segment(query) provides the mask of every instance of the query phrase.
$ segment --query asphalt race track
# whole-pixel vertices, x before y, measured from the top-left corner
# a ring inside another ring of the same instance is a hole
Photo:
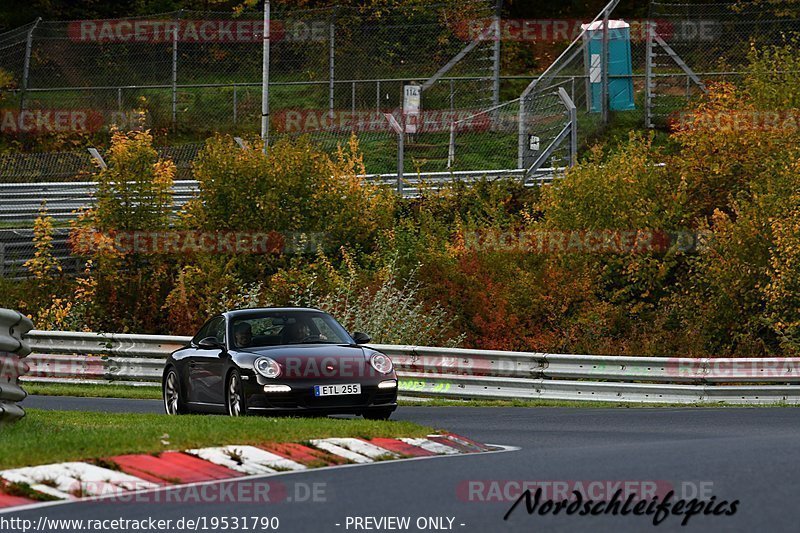
[[[285,485],[286,494],[308,500],[305,490],[317,483],[324,495],[316,501],[286,501],[272,504],[230,503],[120,502],[110,503],[84,502],[0,515],[36,519],[43,514],[50,518],[162,518],[176,520],[189,517],[278,516],[281,532],[376,531],[345,526],[349,517],[410,516],[410,531],[418,531],[415,521],[421,517],[452,517],[452,530],[468,532],[520,531],[710,531],[797,531],[800,515],[794,491],[800,477],[800,410],[793,408],[666,409],[644,408],[621,409],[400,407],[395,417],[449,430],[488,443],[519,447],[517,451],[480,455],[437,458],[328,469],[271,477]],[[528,515],[522,502],[505,522],[503,518],[519,492],[510,501],[474,501],[486,498],[502,499],[501,493],[490,489],[511,486],[507,481],[604,481],[648,481],[671,487],[688,500],[704,490],[705,499],[740,501],[734,516],[695,515],[681,528],[681,516],[668,516],[656,527],[651,516]],[[88,410],[116,412],[162,412],[160,401],[30,397],[23,404],[29,408]],[[231,481],[231,490],[248,481]]]

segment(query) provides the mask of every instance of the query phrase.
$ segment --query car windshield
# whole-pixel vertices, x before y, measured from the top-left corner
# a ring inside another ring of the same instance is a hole
[[[328,314],[315,311],[290,311],[286,312],[272,311],[265,311],[245,315],[235,318],[232,325],[233,346],[237,348],[246,348],[295,344],[352,344],[353,340],[343,327]]]

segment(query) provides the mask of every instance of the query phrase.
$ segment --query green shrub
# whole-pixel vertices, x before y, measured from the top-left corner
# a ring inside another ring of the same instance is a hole
[[[186,222],[189,226],[212,230],[265,231],[318,234],[325,243],[336,245],[346,244],[368,246],[380,228],[387,227],[393,215],[394,199],[391,193],[366,183],[363,179],[364,171],[355,137],[349,146],[340,149],[333,158],[315,148],[307,137],[297,140],[283,139],[270,147],[268,154],[264,155],[259,142],[253,140],[251,149],[241,150],[228,137],[218,136],[209,140],[194,165],[194,175],[201,185],[198,197],[187,209]]]
[[[349,332],[360,331],[370,334],[374,343],[398,344],[430,346],[456,346],[463,341],[463,336],[452,332],[453,319],[441,305],[423,300],[420,283],[415,280],[414,273],[403,280],[392,260],[379,269],[374,278],[359,268],[350,254],[343,250],[344,260],[342,271],[336,271],[324,255],[318,258],[322,268],[310,273],[305,284],[296,286],[290,297],[289,305],[316,307],[332,314]],[[319,285],[331,287],[323,293],[317,289]]]
[[[758,109],[775,110],[793,109],[800,107],[800,56],[797,52],[800,48],[800,41],[797,37],[785,38],[784,44],[760,47],[752,42],[748,56],[748,64],[743,81],[743,86]]]

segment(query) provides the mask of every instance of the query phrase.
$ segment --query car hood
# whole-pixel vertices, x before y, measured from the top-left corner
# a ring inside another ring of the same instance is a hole
[[[363,377],[375,375],[375,371],[369,363],[369,357],[376,352],[370,349],[355,345],[323,344],[297,344],[299,345],[258,347],[238,350],[240,364],[253,364],[258,357],[266,356],[278,362],[282,369],[281,379],[298,379],[328,377]]]

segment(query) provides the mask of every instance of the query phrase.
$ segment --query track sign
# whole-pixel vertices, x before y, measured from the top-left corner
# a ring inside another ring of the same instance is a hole
[[[405,118],[405,131],[410,134],[417,133],[417,127],[420,114],[421,98],[421,87],[418,85],[405,85],[404,90],[403,111]]]
[[[529,150],[534,151],[539,151],[540,147],[540,138],[536,136],[532,135],[529,135]]]

